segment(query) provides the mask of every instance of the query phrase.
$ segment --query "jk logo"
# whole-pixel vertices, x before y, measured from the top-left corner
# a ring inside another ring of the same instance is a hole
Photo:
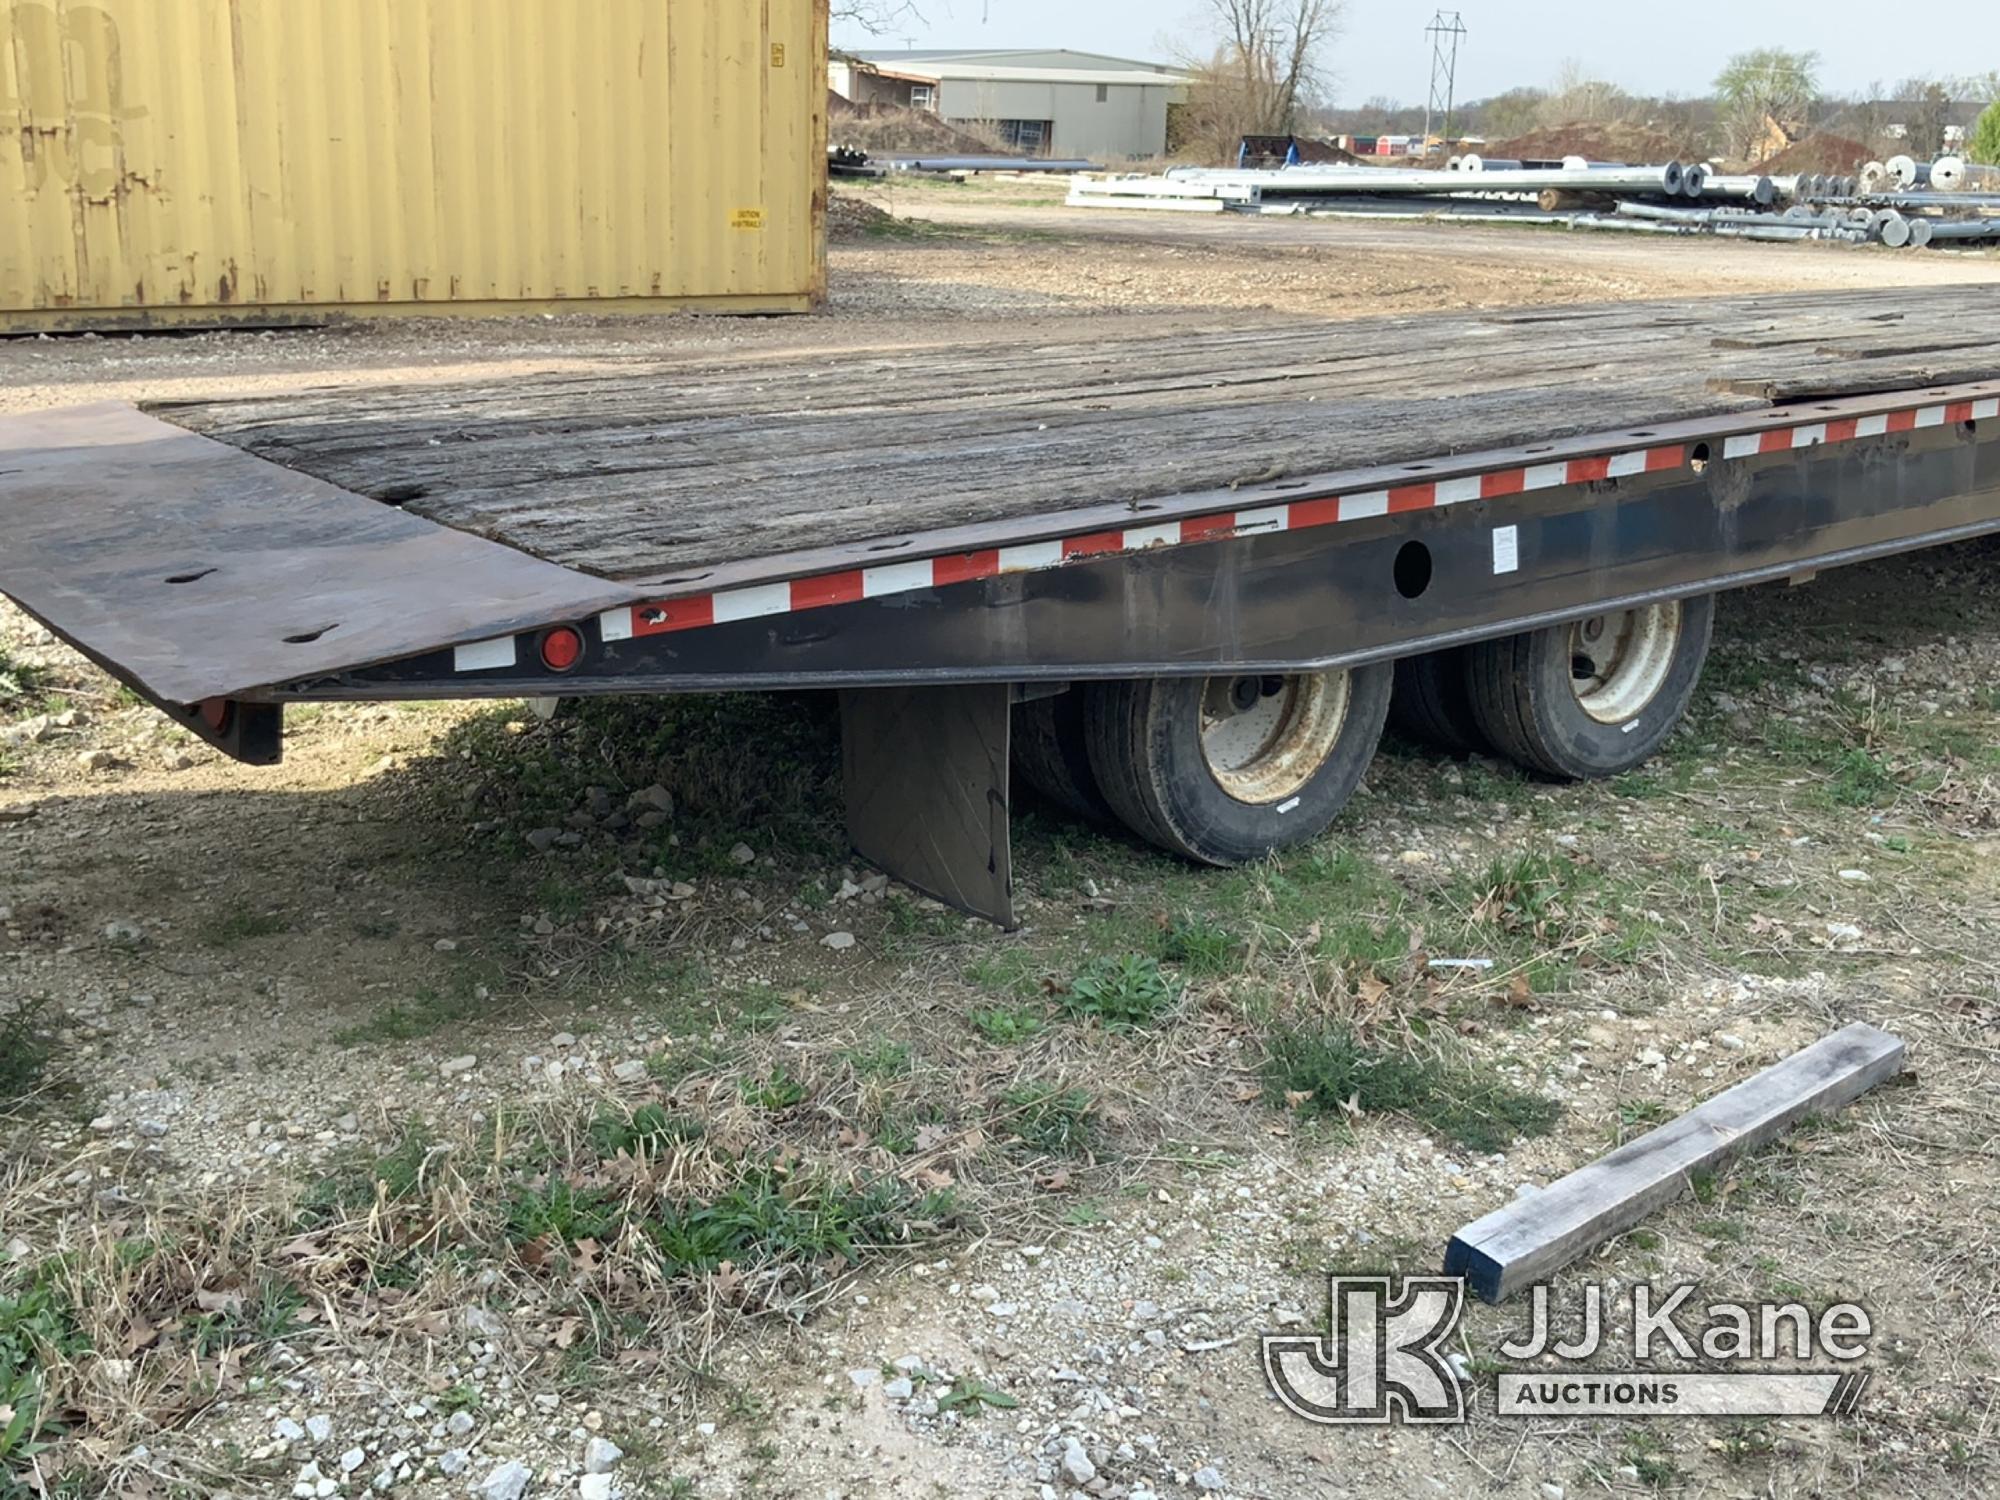
[[[1265,1335],[1261,1341],[1266,1377],[1275,1395],[1292,1413],[1317,1424],[1453,1424],[1465,1421],[1464,1394],[1445,1357],[1444,1345],[1456,1330],[1463,1307],[1464,1282],[1462,1278],[1406,1277],[1398,1285],[1390,1277],[1329,1277],[1332,1337]]]

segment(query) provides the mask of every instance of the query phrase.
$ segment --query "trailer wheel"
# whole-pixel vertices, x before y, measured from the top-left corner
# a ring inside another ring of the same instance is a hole
[[[1601,779],[1633,769],[1654,755],[1679,723],[1697,687],[1710,642],[1714,610],[1713,596],[1701,596],[1604,615],[1473,646],[1469,674],[1475,720],[1495,748],[1529,770],[1563,780]]]
[[[1491,750],[1491,745],[1481,731],[1474,714],[1468,675],[1468,648],[1458,647],[1397,660],[1389,726],[1404,738],[1451,755],[1468,755]]]
[[[1102,794],[1121,820],[1136,833],[1169,852],[1216,866],[1237,864],[1310,841],[1324,831],[1347,803],[1374,756],[1388,710],[1394,670],[1383,663],[1352,670],[1294,676],[1242,676],[1124,681],[1095,685],[1086,691],[1085,716],[1090,759]]]
[[[1116,823],[1116,815],[1104,798],[1090,764],[1085,731],[1085,692],[1081,688],[1017,704],[1013,712],[1012,741],[1014,764],[1022,779],[1046,800],[1074,816],[1096,823]]]

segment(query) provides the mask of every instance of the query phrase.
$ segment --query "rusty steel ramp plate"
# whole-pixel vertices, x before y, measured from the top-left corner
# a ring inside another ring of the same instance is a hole
[[[414,516],[152,418],[121,402],[0,419],[0,590],[73,644],[162,702],[189,704],[584,617],[634,599],[631,590]]]

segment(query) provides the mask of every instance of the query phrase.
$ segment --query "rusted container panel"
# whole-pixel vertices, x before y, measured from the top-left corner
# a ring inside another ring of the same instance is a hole
[[[804,310],[824,292],[825,0],[0,0],[0,324],[0,331],[315,321],[334,315],[538,312],[587,302],[594,310]]]

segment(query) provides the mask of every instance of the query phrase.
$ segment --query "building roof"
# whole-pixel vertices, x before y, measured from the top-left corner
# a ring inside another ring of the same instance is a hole
[[[860,71],[866,76],[920,84],[938,85],[943,79],[935,73],[917,73],[894,70],[863,58],[852,58],[836,56],[830,60],[833,67],[846,66]]]
[[[1014,49],[925,49],[856,51],[854,55],[880,67],[920,66],[946,79],[990,79],[998,81],[1022,81],[1044,79],[1073,82],[1186,83],[1186,73],[1155,63],[1059,48],[1018,48]]]

